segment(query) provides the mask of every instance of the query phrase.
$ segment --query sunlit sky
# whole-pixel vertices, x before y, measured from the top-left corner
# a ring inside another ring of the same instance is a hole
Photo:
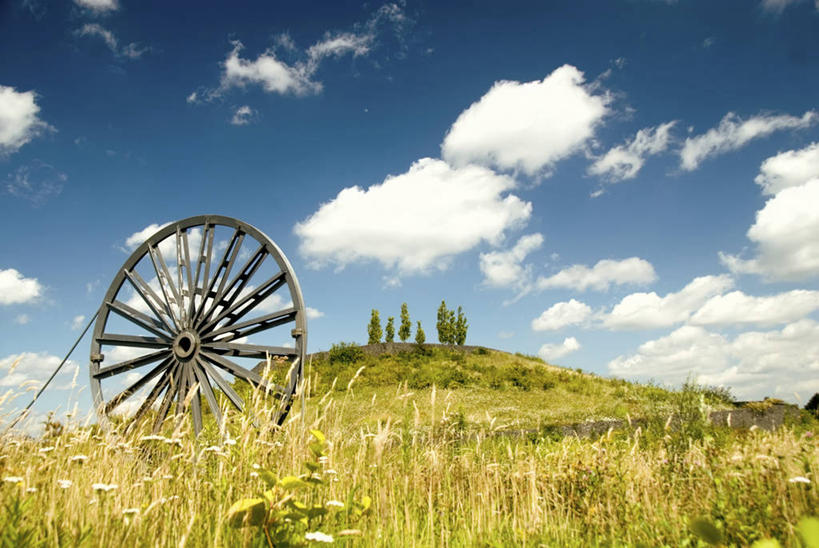
[[[819,3],[795,0],[550,2],[242,3],[14,0],[0,3],[0,275],[0,393],[48,376],[99,306],[110,282],[137,244],[159,226],[194,215],[217,214],[236,217],[261,229],[284,250],[299,277],[309,313],[309,351],[318,351],[340,341],[365,342],[370,309],[397,317],[403,301],[433,341],[439,301],[464,308],[470,324],[467,343],[539,355],[550,362],[606,375],[678,385],[691,374],[704,384],[729,386],[740,400],[772,396],[803,404],[819,387],[819,85]],[[87,407],[89,338],[84,339],[39,410],[64,405],[75,372],[82,407]],[[4,406],[20,407],[29,393]]]

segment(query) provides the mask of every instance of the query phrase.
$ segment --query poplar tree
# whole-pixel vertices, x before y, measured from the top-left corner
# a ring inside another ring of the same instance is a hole
[[[368,330],[368,344],[376,344],[380,342],[382,335],[382,330],[380,322],[379,313],[377,309],[372,309],[371,314],[371,319],[368,325],[367,332]]]
[[[424,344],[425,340],[425,334],[422,328],[420,320],[419,322],[418,320],[415,338],[415,342],[420,346]]]
[[[467,322],[466,317],[462,310],[461,305],[458,308],[456,324],[455,329],[456,337],[456,341],[455,341],[457,345],[464,345],[466,340],[467,332],[469,326]]]
[[[394,317],[390,316],[388,319],[385,329],[385,342],[390,343],[394,342],[394,337],[395,333],[394,328]]]
[[[402,342],[406,342],[409,338],[411,333],[411,324],[409,315],[408,310],[407,303],[403,303],[401,306],[400,320],[401,320],[399,329],[398,333],[399,337]]]
[[[437,321],[436,326],[439,342],[443,344],[447,344],[449,340],[449,312],[446,306],[445,300],[442,300],[437,312]]]

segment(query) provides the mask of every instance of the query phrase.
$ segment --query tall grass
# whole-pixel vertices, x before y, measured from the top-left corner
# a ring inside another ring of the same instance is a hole
[[[365,372],[348,378],[342,390],[310,391],[305,418],[294,413],[282,429],[251,427],[252,415],[232,415],[222,432],[212,423],[198,439],[192,437],[188,421],[168,420],[161,436],[150,436],[138,429],[128,433],[116,425],[108,432],[95,427],[56,429],[41,439],[5,436],[0,443],[0,545],[5,546],[201,546],[267,545],[267,539],[258,527],[233,528],[227,518],[232,503],[267,490],[263,470],[279,476],[312,476],[305,463],[315,459],[309,429],[324,431],[328,441],[326,457],[319,460],[315,475],[323,482],[303,495],[311,505],[369,496],[372,500],[372,511],[359,519],[342,511],[310,524],[315,531],[334,536],[336,543],[382,546],[636,545],[665,546],[697,545],[692,523],[703,516],[720,531],[726,545],[746,546],[762,537],[775,537],[787,545],[799,545],[794,527],[801,517],[816,513],[819,446],[811,422],[770,433],[724,431],[701,425],[697,431],[667,428],[660,418],[643,429],[605,435],[596,439],[501,436],[489,429],[469,429],[465,418],[435,385],[419,393],[406,386],[392,388],[393,412],[382,420],[350,427],[350,410],[382,404],[355,391]],[[262,397],[253,399],[252,414],[260,418],[273,412]],[[340,529],[360,529],[360,535],[338,536]]]

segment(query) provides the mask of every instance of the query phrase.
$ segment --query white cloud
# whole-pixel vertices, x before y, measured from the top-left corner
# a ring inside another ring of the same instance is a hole
[[[90,23],[84,25],[76,31],[77,35],[83,37],[97,37],[103,40],[108,48],[115,56],[136,59],[151,49],[146,47],[141,47],[137,44],[132,42],[120,48],[118,38],[109,30],[96,23]]]
[[[602,316],[603,325],[611,329],[640,329],[664,327],[687,321],[691,314],[700,308],[712,297],[722,293],[733,285],[732,277],[726,275],[706,276],[696,278],[677,293],[669,293],[662,298],[654,292],[646,293],[633,293],[623,298],[609,313]]]
[[[71,329],[73,330],[77,330],[81,329],[84,325],[86,318],[84,315],[77,315],[72,319],[71,324]]]
[[[764,195],[772,195],[786,188],[799,186],[814,178],[819,178],[819,143],[813,143],[804,149],[786,151],[765,160],[761,165],[759,175],[755,177],[755,182],[762,187]]]
[[[389,177],[365,190],[357,186],[343,189],[334,199],[321,205],[315,213],[295,226],[294,231],[301,239],[300,251],[316,268],[331,262],[341,267],[354,262],[376,260],[388,268],[396,268],[403,273],[422,272],[434,267],[445,268],[450,257],[471,249],[483,241],[499,244],[506,230],[522,225],[531,215],[532,205],[511,194],[503,194],[516,186],[512,179],[478,166],[452,168],[441,160],[425,158],[415,162],[406,173]]]
[[[33,386],[39,386],[51,375],[63,359],[45,352],[34,353],[30,352],[16,353],[0,359],[0,387],[19,387],[23,382],[32,381]],[[76,362],[70,360],[61,368],[60,378],[73,376],[78,366]]]
[[[30,164],[21,166],[7,176],[6,191],[16,197],[26,199],[36,206],[41,205],[49,199],[57,196],[61,193],[68,178],[66,174],[59,171],[52,166],[36,160]]]
[[[264,90],[270,93],[304,95],[321,91],[322,87],[321,82],[310,80],[316,68],[304,63],[299,63],[292,66],[277,58],[274,50],[268,50],[261,54],[254,60],[243,59],[238,55],[244,46],[240,41],[234,41],[232,49],[223,64],[223,73],[221,79],[220,87],[209,93],[209,98],[218,97],[228,90],[235,87],[243,88],[250,84],[261,85]]]
[[[688,171],[696,169],[702,161],[709,157],[722,154],[740,148],[753,139],[760,138],[779,130],[807,128],[819,119],[815,111],[808,111],[800,117],[785,115],[759,115],[743,120],[734,113],[729,113],[724,116],[717,127],[710,129],[704,134],[693,137],[687,138],[680,152],[681,168]]]
[[[745,332],[732,339],[697,326],[682,326],[666,336],[642,344],[636,353],[628,356],[619,356],[609,363],[609,371],[615,375],[633,378],[651,378],[672,384],[681,384],[692,372],[702,384],[731,386],[739,399],[759,399],[767,395],[793,400],[795,390],[806,395],[819,391],[819,324],[807,318],[785,326],[782,330]]]
[[[308,319],[317,319],[322,317],[326,314],[314,308],[308,306],[307,308],[306,306],[306,314]]]
[[[14,322],[19,325],[25,325],[29,323],[30,321],[30,317],[26,314],[20,314],[15,317]]]
[[[763,208],[757,212],[756,220],[747,233],[748,238],[756,244],[756,257],[746,260],[735,255],[720,253],[720,260],[734,273],[749,273],[758,274],[770,281],[788,281],[804,279],[819,275],[819,201],[819,179],[814,179],[800,186],[786,188],[767,201]]]
[[[475,163],[502,169],[519,170],[530,175],[548,172],[556,162],[580,150],[594,134],[596,128],[608,112],[609,96],[598,93],[584,82],[583,73],[571,65],[564,65],[542,80],[523,83],[512,81],[499,81],[478,101],[462,112],[450,129],[441,146],[444,159],[457,166]]]
[[[12,154],[46,130],[51,129],[49,125],[42,121],[38,116],[40,109],[35,100],[36,96],[33,91],[17,92],[13,87],[0,85],[0,158]]]
[[[155,233],[166,226],[171,223],[166,223],[158,224],[154,223],[147,226],[143,229],[132,234],[125,240],[125,246],[130,251],[134,250]]]
[[[599,291],[606,291],[613,284],[617,285],[632,284],[649,284],[657,279],[653,266],[646,260],[636,257],[632,257],[621,260],[600,260],[591,268],[585,265],[573,265],[549,277],[539,277],[535,284],[538,290],[557,288],[564,288],[584,291],[590,288]]]
[[[799,290],[794,290],[775,295],[758,297],[748,295],[740,291],[736,291],[723,295],[718,295],[711,298],[691,317],[690,323],[694,325],[710,326],[715,325],[751,325],[768,326],[787,323],[800,319],[819,309],[819,291]]]
[[[11,268],[4,270],[0,269],[0,305],[6,305],[26,303],[34,301],[42,295],[43,288],[36,278],[24,278],[22,274],[15,269]]]
[[[542,345],[537,354],[543,359],[548,362],[559,359],[580,349],[582,347],[575,337],[568,337],[561,343],[552,343]]]
[[[230,123],[233,125],[246,125],[250,122],[252,118],[255,113],[256,112],[247,105],[243,105],[235,111]]]
[[[115,11],[119,9],[119,5],[117,0],[73,0],[77,5],[90,10],[96,14],[103,14]]]
[[[795,5],[803,1],[801,0],[762,0],[761,5],[764,10],[775,13],[780,13],[790,6]]]
[[[592,315],[591,307],[572,298],[569,302],[560,302],[555,304],[543,312],[539,317],[532,320],[531,324],[531,328],[535,331],[557,330],[567,326],[581,324],[587,321]]]
[[[521,264],[528,254],[541,246],[544,239],[541,233],[535,233],[521,237],[514,247],[506,251],[497,251],[480,254],[480,269],[484,276],[484,283],[489,286],[496,287],[522,287],[529,284],[531,267],[525,267]]]
[[[655,127],[650,127],[639,130],[633,139],[629,142],[612,148],[604,155],[596,160],[588,169],[589,174],[603,177],[610,181],[619,181],[634,178],[643,166],[647,156],[655,155],[667,149],[670,141],[670,131],[677,121],[672,121]]]

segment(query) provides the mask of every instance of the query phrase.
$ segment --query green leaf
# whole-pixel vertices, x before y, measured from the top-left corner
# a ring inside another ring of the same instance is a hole
[[[297,477],[293,476],[287,476],[278,480],[278,485],[284,489],[291,490],[309,486],[309,483]]]
[[[804,517],[799,522],[797,526],[797,530],[802,538],[803,542],[807,548],[819,548],[819,519],[812,517]]]
[[[693,533],[701,539],[709,544],[716,545],[722,543],[722,534],[708,518],[702,517],[698,517],[693,520],[691,524],[691,529]]]
[[[317,442],[312,442],[314,443],[309,444],[309,448],[316,458],[324,456],[325,452],[325,445]]]
[[[314,518],[326,515],[329,511],[321,505],[315,505],[307,511],[308,518],[312,520]]]
[[[275,475],[270,471],[263,468],[259,473],[259,477],[265,482],[268,487],[273,487],[277,485],[278,481]]]
[[[305,465],[310,471],[311,472],[316,472],[320,467],[318,464],[311,461],[307,461],[306,463],[305,461]]]
[[[326,438],[324,434],[320,431],[316,429],[314,429],[310,430],[310,432],[317,441],[322,444],[326,442]]]
[[[366,513],[370,508],[372,503],[372,499],[368,496],[366,495],[364,496],[363,496],[361,501],[362,513]]]
[[[267,511],[267,506],[264,499],[258,498],[252,498],[250,499],[242,499],[233,504],[228,511],[227,516],[228,524],[233,527],[258,526],[264,522]]]
[[[775,539],[762,539],[755,542],[751,545],[751,548],[781,548],[780,543]]]

